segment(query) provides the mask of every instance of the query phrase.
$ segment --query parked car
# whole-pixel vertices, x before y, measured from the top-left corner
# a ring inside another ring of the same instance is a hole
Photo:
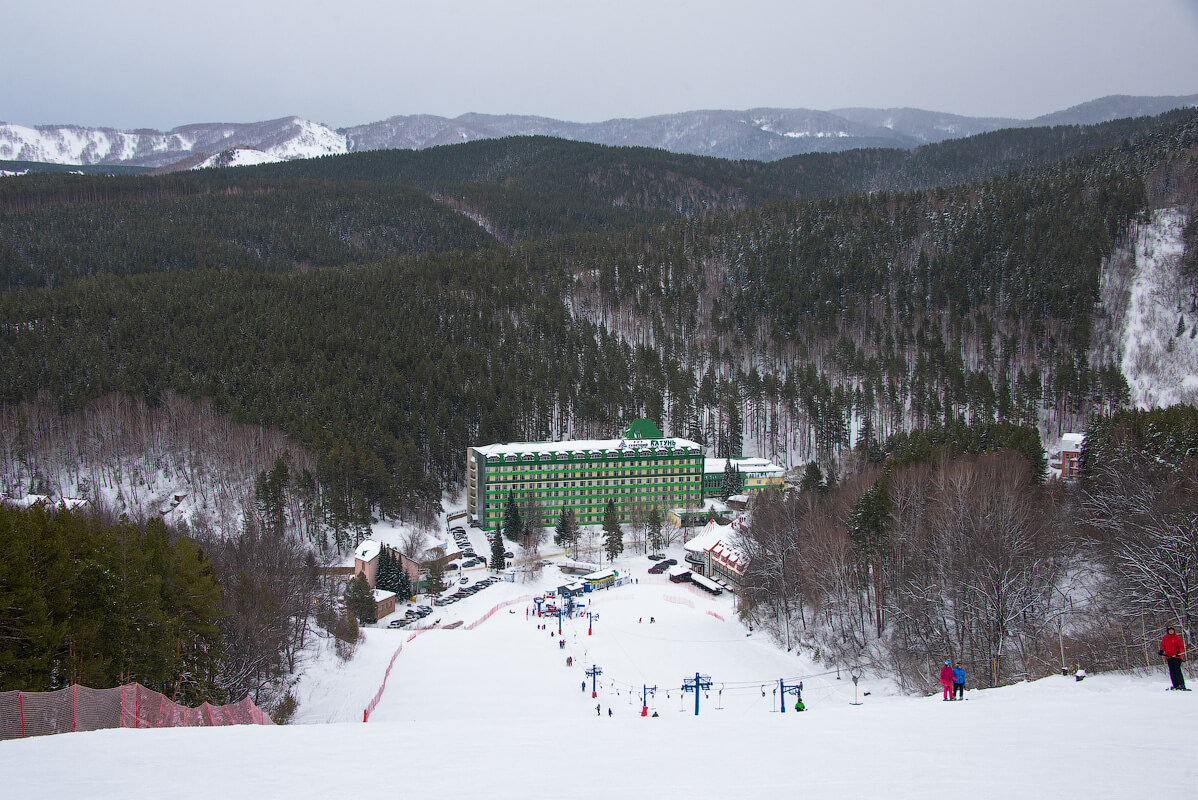
[[[662,574],[668,569],[668,565],[663,562],[659,562],[648,569],[648,573],[653,574]]]
[[[505,551],[504,553],[504,557],[508,559],[514,558],[514,556],[513,552],[509,551]]]
[[[392,620],[388,625],[389,628],[401,628],[407,625],[409,621],[408,619],[400,619],[396,620]]]
[[[655,561],[659,561],[664,559],[667,557],[663,554],[659,553],[648,554],[648,559]]]

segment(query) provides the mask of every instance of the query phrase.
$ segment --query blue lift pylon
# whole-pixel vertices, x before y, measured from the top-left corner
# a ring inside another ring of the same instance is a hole
[[[693,691],[695,694],[695,715],[699,715],[699,696],[701,690],[709,690],[711,686],[711,680],[710,676],[704,676],[696,673],[694,680],[689,678],[683,680],[682,692],[688,692]]]
[[[784,679],[780,679],[780,684],[781,712],[785,714],[787,703],[787,694],[795,694],[797,704],[801,700],[801,693],[803,686],[801,681],[797,684],[786,684]]]
[[[644,717],[648,716],[647,697],[650,695],[655,695],[657,688],[656,686],[650,687],[646,685],[643,685],[642,702],[642,709],[641,716]]]
[[[585,670],[586,675],[592,679],[592,698],[597,698],[597,693],[596,680],[598,675],[602,674],[602,668],[597,667],[595,664]]]

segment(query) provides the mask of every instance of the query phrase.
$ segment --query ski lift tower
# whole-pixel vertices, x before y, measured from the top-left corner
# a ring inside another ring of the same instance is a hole
[[[801,693],[803,686],[802,682],[795,684],[786,684],[784,679],[780,679],[781,713],[785,713],[786,709],[788,694],[794,694],[797,699],[801,699]]]
[[[656,686],[643,685],[642,702],[642,708],[641,717],[647,717],[648,715],[647,697],[650,695],[655,695],[657,688]]]
[[[695,715],[699,715],[699,697],[700,691],[710,690],[711,684],[711,680],[710,676],[706,676],[696,673],[695,679],[684,679],[682,688],[683,692],[689,692],[693,691],[695,694]]]
[[[592,667],[586,669],[585,673],[592,681],[592,697],[593,699],[597,697],[597,689],[596,682],[598,675],[602,674],[602,669],[595,665],[590,666]]]

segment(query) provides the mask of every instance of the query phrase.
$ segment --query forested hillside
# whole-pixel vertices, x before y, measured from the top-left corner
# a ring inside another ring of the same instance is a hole
[[[413,153],[371,153],[252,168],[155,177],[24,176],[0,182],[0,260],[7,289],[0,297],[1,399],[9,404],[43,395],[68,412],[112,390],[155,400],[171,390],[213,400],[241,420],[276,426],[315,451],[332,529],[345,530],[371,518],[434,504],[462,479],[467,444],[610,433],[632,417],[647,416],[717,452],[756,451],[790,465],[815,458],[832,475],[890,435],[920,425],[994,421],[1029,425],[1054,434],[1124,404],[1128,390],[1116,365],[1093,360],[1100,271],[1115,247],[1131,236],[1150,205],[1193,202],[1198,123],[1193,112],[1086,129],[1002,132],[904,156],[886,150],[816,156],[763,165],[532,139],[501,140]],[[901,192],[885,186],[993,173],[1010,165],[1024,169],[972,183]]]
[[[1040,444],[1034,429],[987,425],[937,427],[894,436],[881,448],[888,461],[867,466],[839,483],[823,481],[816,470],[809,470],[800,492],[766,495],[757,503],[743,543],[750,563],[742,596],[747,614],[786,644],[842,662],[869,661],[913,690],[931,690],[939,661],[948,652],[964,663],[976,685],[992,686],[1082,663],[1088,670],[1133,669],[1155,665],[1155,644],[1166,624],[1191,632],[1198,621],[1198,533],[1193,524],[1198,491],[1198,408],[1180,406],[1147,412],[1121,412],[1094,420],[1086,432],[1081,480],[1076,486],[1040,483]]]

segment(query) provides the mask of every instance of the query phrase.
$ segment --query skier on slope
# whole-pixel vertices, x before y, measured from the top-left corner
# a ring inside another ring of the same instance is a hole
[[[1189,691],[1186,687],[1182,667],[1186,650],[1183,639],[1176,634],[1175,627],[1170,626],[1161,642],[1160,654],[1165,656],[1172,684],[1172,690]]]
[[[964,700],[963,696],[965,684],[965,672],[961,663],[958,661],[952,671],[953,677],[953,698]]]
[[[940,679],[943,689],[943,700],[948,701],[952,700],[953,684],[953,670],[951,660],[945,660],[944,664],[940,672]]]

